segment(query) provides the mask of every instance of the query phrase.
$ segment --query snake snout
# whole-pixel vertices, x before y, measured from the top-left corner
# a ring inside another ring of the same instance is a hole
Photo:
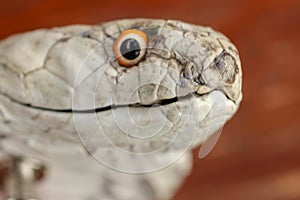
[[[240,86],[241,88],[240,67],[239,69],[240,64],[236,58],[235,60],[235,57],[224,51],[217,57],[214,60],[207,68],[203,69],[203,73],[202,74],[203,80],[211,90],[219,90],[223,92],[228,98],[236,102],[240,98],[241,94],[241,91]]]
[[[241,100],[242,96],[241,88],[242,78],[242,74],[241,65],[237,50],[236,48],[226,37],[219,33],[209,37],[203,34],[194,31],[193,33],[187,34],[185,38],[176,43],[173,47],[174,53],[176,57],[183,67],[181,72],[183,83],[186,82],[193,91],[200,95],[206,94],[212,91],[217,90],[221,91],[229,99],[238,104]]]

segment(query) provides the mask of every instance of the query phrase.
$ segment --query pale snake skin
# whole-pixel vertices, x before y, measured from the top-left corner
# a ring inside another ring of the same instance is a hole
[[[114,21],[95,26],[77,25],[58,28],[38,30],[9,37],[0,42],[0,118],[1,152],[3,156],[10,154],[41,159],[48,167],[48,176],[38,189],[38,193],[42,200],[64,199],[83,200],[109,199],[125,200],[134,199],[145,200],[170,199],[190,171],[192,163],[190,151],[185,151],[186,147],[200,145],[235,114],[241,101],[242,74],[241,65],[236,47],[224,35],[207,27],[193,25],[173,20],[130,19]],[[134,28],[143,30],[149,38],[149,46],[144,59],[131,69],[119,65],[112,50],[114,41],[122,31]],[[87,112],[94,108],[98,109],[96,116],[103,131],[114,145],[134,153],[147,153],[160,148],[171,142],[170,146],[152,157],[153,163],[137,161],[132,163],[111,151],[112,146],[104,138],[92,135],[100,129],[89,122],[93,113]],[[136,168],[137,172],[165,167],[155,163],[172,158],[178,151],[181,157],[170,166],[151,173],[135,175],[122,173],[103,166],[89,155],[105,160],[105,164],[111,167],[130,172]],[[139,138],[124,136],[122,128],[124,123],[132,135],[148,137],[155,128],[162,126],[157,136],[140,142]],[[129,109],[134,119],[140,124],[149,124],[149,108],[152,113],[150,125],[133,129],[125,114]],[[155,107],[144,106],[161,103],[165,105]],[[174,140],[174,134],[182,135],[180,140]],[[194,137],[181,133],[192,133]],[[164,100],[171,100],[168,104]],[[74,116],[72,110],[76,111]]]

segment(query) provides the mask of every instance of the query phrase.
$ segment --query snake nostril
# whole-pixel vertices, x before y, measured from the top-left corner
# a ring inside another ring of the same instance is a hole
[[[203,78],[201,73],[199,73],[196,67],[192,64],[187,64],[187,65],[182,71],[182,77],[188,80],[192,80],[193,81],[199,85],[205,85],[205,82]]]
[[[200,72],[198,75],[199,76],[194,77],[193,80],[195,82],[200,85],[205,85],[205,82]]]

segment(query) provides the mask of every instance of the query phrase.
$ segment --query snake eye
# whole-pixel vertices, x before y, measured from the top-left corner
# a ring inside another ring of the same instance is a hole
[[[147,36],[144,32],[137,30],[132,30],[134,29],[130,30],[127,30],[121,33],[114,43],[114,53],[120,65],[122,65],[126,67],[130,67],[135,65],[144,57],[148,44],[148,40]]]

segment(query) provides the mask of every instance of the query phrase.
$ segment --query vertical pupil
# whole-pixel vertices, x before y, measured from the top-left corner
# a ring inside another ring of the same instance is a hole
[[[123,42],[120,47],[120,51],[123,57],[124,57],[129,60],[133,60],[137,58],[140,54],[141,49],[139,44],[137,40],[130,38],[132,39],[127,39],[124,41]]]

